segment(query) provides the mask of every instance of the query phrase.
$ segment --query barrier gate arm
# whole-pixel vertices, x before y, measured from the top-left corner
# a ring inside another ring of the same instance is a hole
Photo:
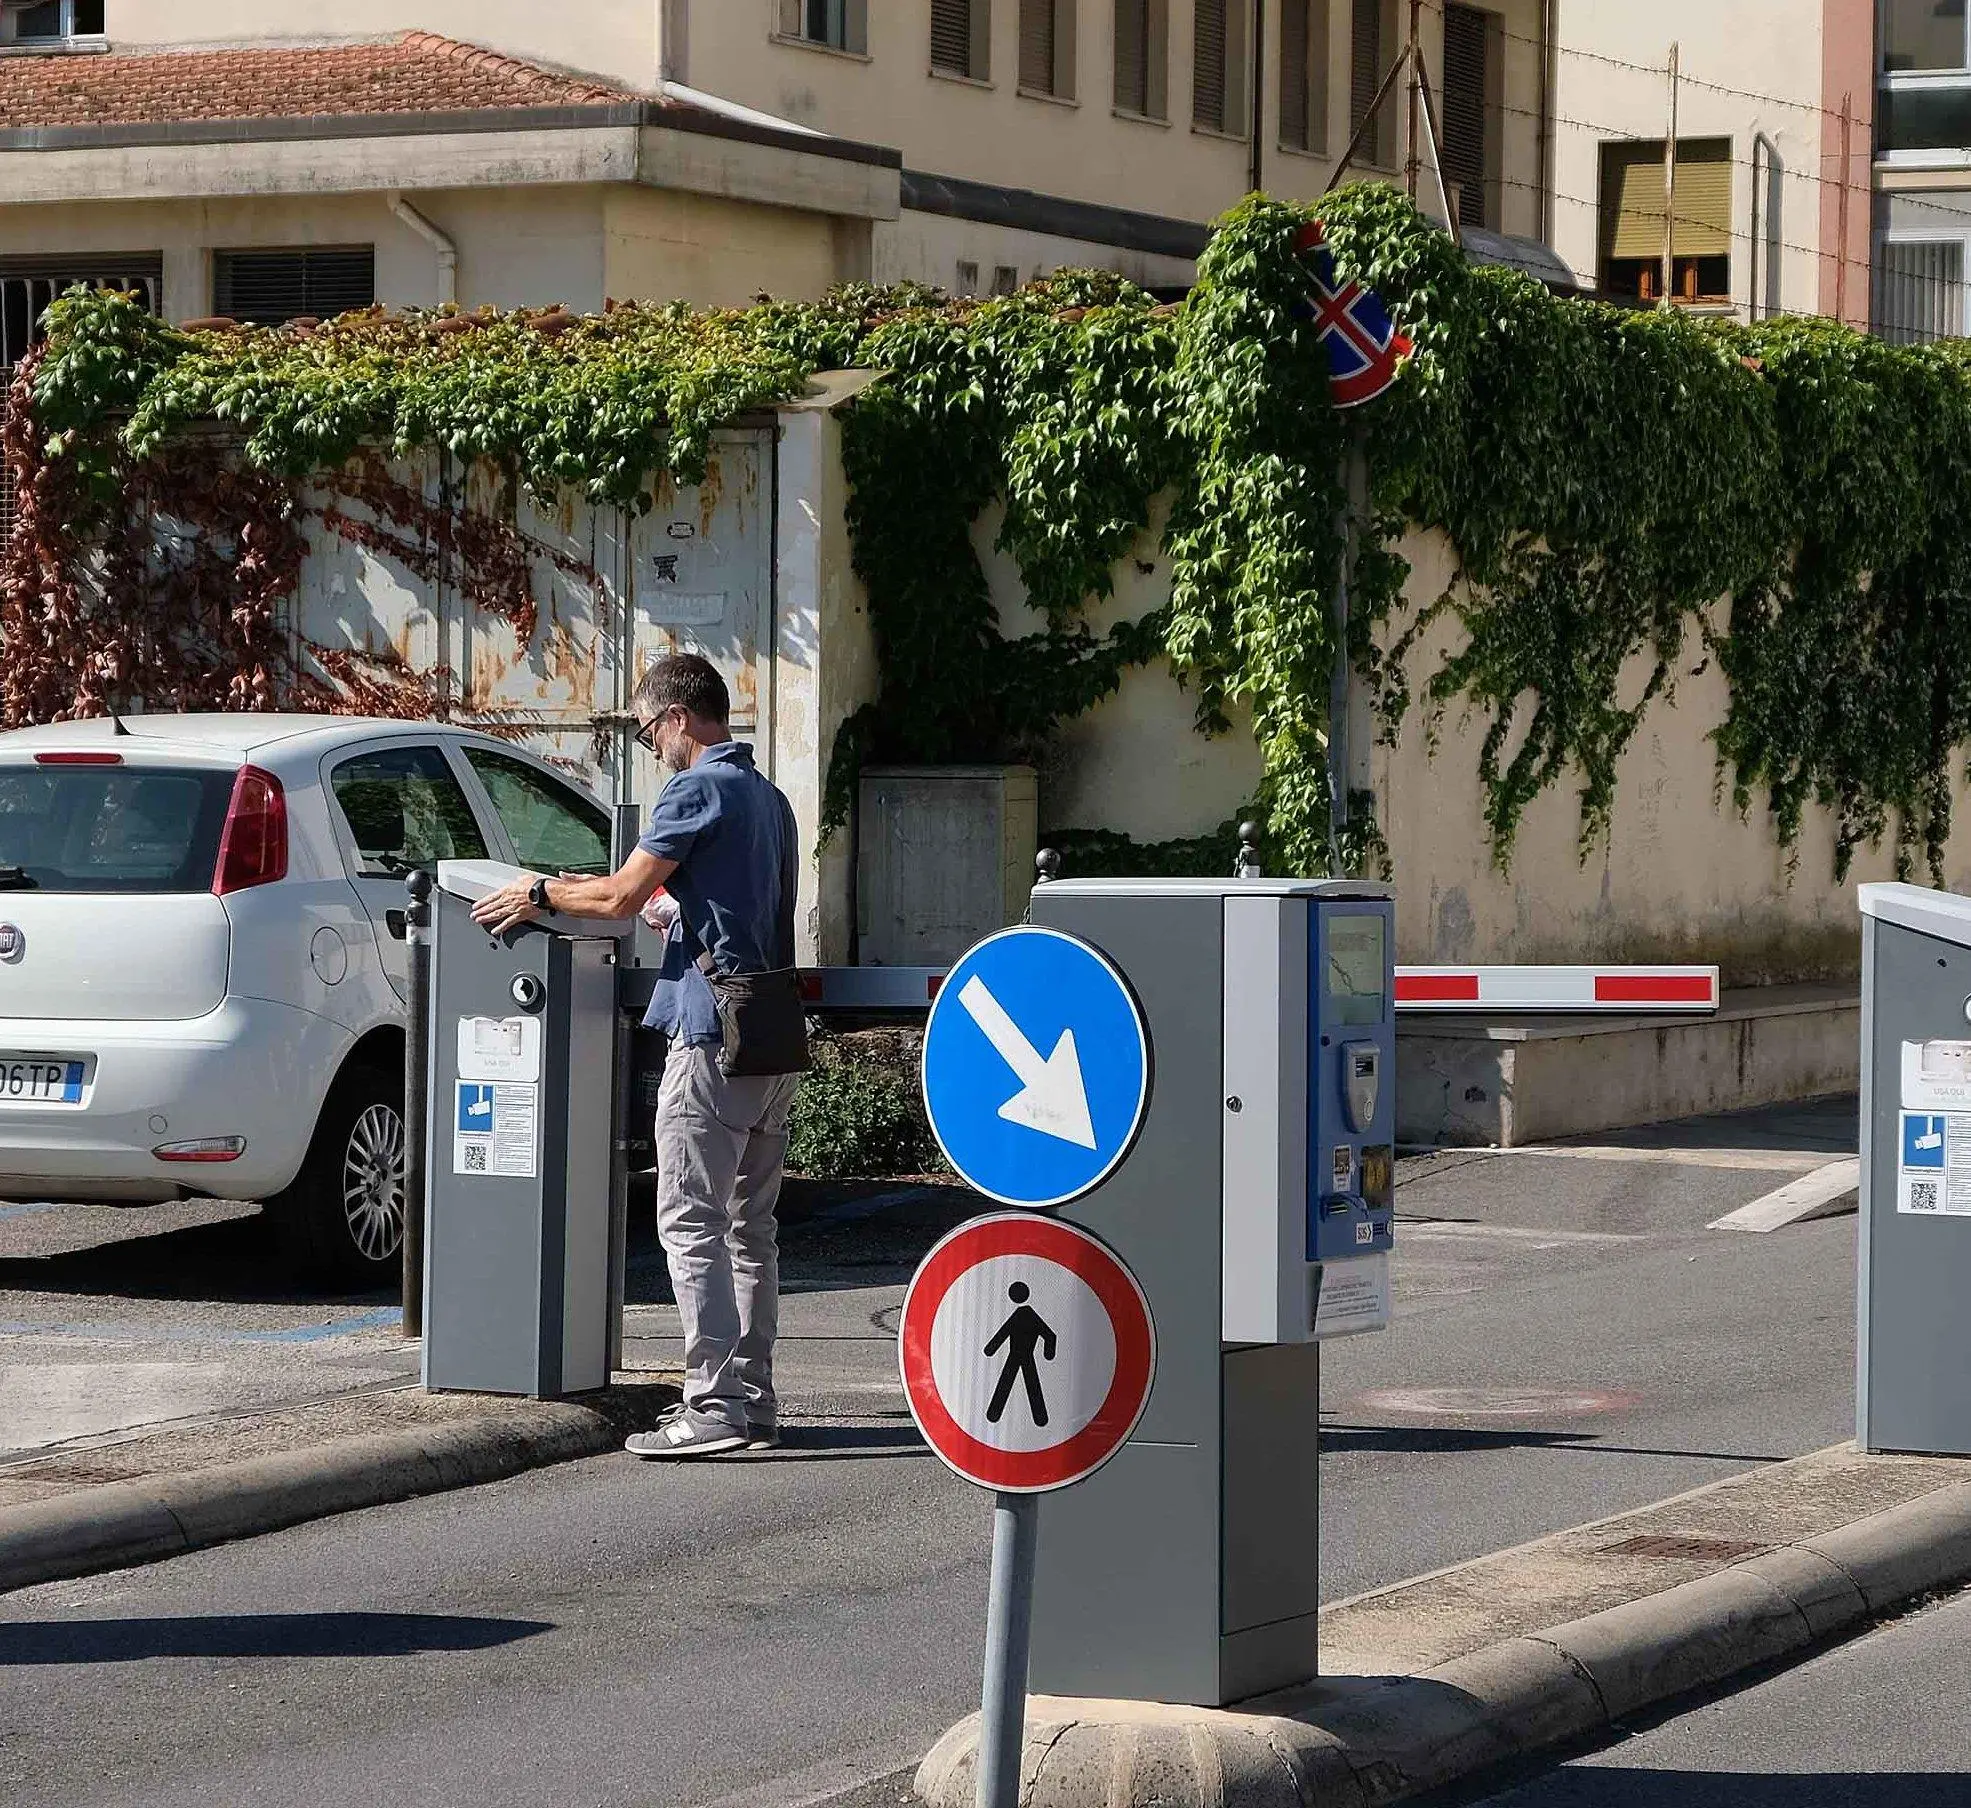
[[[1720,999],[1719,968],[1701,965],[1398,966],[1394,971],[1398,1015],[1486,1012],[1664,1014],[1690,1015],[1716,1012]],[[927,1011],[944,980],[944,967],[823,967],[802,970],[802,997],[816,1011]]]

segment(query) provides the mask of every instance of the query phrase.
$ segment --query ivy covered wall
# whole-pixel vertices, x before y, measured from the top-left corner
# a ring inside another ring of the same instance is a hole
[[[844,729],[830,794],[839,821],[858,761],[1039,758],[1134,670],[1166,658],[1183,683],[1196,732],[1251,732],[1275,867],[1318,871],[1327,863],[1326,719],[1346,421],[1332,410],[1293,241],[1307,210],[1255,197],[1224,219],[1183,307],[1161,307],[1113,277],[1065,273],[1006,300],[949,303],[925,291],[844,291],[827,301],[709,314],[636,306],[601,315],[361,316],[281,331],[176,332],[100,296],[59,305],[47,355],[22,373],[7,434],[25,505],[0,588],[0,709],[10,723],[140,693],[156,706],[267,706],[291,681],[264,626],[292,576],[301,483],[363,482],[365,446],[493,461],[544,494],[564,485],[633,507],[654,468],[689,476],[715,423],[797,393],[812,370],[861,364],[888,372],[844,417],[851,537],[882,659],[883,695]],[[1559,301],[1515,273],[1475,268],[1391,188],[1369,183],[1329,196],[1321,213],[1340,268],[1377,286],[1418,348],[1393,391],[1361,412],[1373,487],[1349,651],[1386,730],[1455,732],[1489,868],[1511,869],[1535,799],[1561,798],[1573,856],[1607,850],[1636,736],[1699,673],[1713,689],[1718,802],[1756,824],[1777,885],[1822,809],[1833,827],[1814,882],[1843,878],[1857,848],[1879,842],[1898,868],[1942,878],[1971,703],[1971,386],[1960,346],[1896,349],[1821,321],[1722,323]],[[517,552],[510,519],[404,522],[407,536],[471,547],[485,604],[520,611],[501,583]],[[1168,588],[1140,614],[1095,618],[1162,494]],[[1007,636],[972,536],[996,503],[998,548],[1018,566],[1034,631]],[[1085,851],[1106,864],[1221,864],[1217,840],[1147,853],[1097,837]],[[162,564],[144,550],[157,511],[195,523],[195,552]],[[1381,859],[1374,822],[1360,817],[1350,859]],[[1410,559],[1419,530],[1442,555]]]

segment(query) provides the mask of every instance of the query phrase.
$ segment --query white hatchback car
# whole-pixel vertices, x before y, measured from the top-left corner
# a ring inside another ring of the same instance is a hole
[[[315,1280],[379,1283],[395,1271],[402,1235],[406,874],[448,858],[493,858],[548,873],[610,870],[612,814],[544,763],[497,739],[440,725],[318,715],[143,715],[0,732],[0,1198],[154,1203],[192,1194],[265,1201],[291,1255]]]

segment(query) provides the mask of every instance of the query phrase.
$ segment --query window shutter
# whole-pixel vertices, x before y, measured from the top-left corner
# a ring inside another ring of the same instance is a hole
[[[1930,243],[1884,242],[1878,246],[1873,283],[1873,331],[1892,343],[1917,344],[1962,334],[1964,317],[1964,248],[1961,240]]]
[[[1661,141],[1604,146],[1603,230],[1608,240],[1608,256],[1619,259],[1661,259],[1664,234],[1664,147]],[[1731,170],[1729,140],[1679,142],[1673,251],[1677,257],[1709,257],[1729,255],[1731,238]]]
[[[1488,18],[1482,11],[1452,3],[1444,11],[1443,142],[1441,153],[1445,179],[1460,192],[1460,223],[1487,227],[1487,160]]]
[[[973,0],[931,0],[931,65],[934,70],[961,75],[975,75],[972,64]]]
[[[216,252],[214,280],[214,313],[257,324],[277,325],[299,316],[326,318],[371,305],[374,300],[374,248],[366,246],[293,250]]]
[[[1227,0],[1195,0],[1193,116],[1194,124],[1216,130],[1226,129],[1227,23]]]
[[[1383,73],[1381,37],[1382,0],[1353,0],[1351,48],[1351,130],[1359,127],[1367,115]]]
[[[1279,131],[1282,143],[1301,149],[1310,148],[1309,91],[1309,0],[1281,0]]]
[[[778,0],[778,20],[777,29],[780,35],[788,37],[805,37],[804,22],[807,0]]]
[[[1019,35],[1019,87],[1051,95],[1056,89],[1056,0],[1020,0]]]
[[[1148,114],[1148,0],[1115,0],[1114,104],[1125,111],[1142,114]]]

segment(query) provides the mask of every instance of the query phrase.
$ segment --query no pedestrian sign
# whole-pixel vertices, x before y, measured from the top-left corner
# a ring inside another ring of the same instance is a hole
[[[934,1453],[966,1480],[1003,1493],[1039,1493],[1068,1486],[1098,1469],[1128,1439],[1147,1403],[1155,1366],[1154,1332],[1145,1296],[1129,1270],[1098,1239],[1074,1225],[1022,1211],[976,1218],[947,1235],[924,1258],[905,1297],[899,1344],[900,1371],[913,1416]]]
[[[1117,969],[1091,944],[1054,930],[1021,925],[992,935],[970,949],[952,969],[932,1006],[922,1051],[923,1090],[930,1125],[952,1166],[973,1187],[998,1203],[1044,1209],[1066,1203],[1096,1188],[1127,1155],[1143,1119],[1150,1086],[1150,1045],[1140,1009]]]

